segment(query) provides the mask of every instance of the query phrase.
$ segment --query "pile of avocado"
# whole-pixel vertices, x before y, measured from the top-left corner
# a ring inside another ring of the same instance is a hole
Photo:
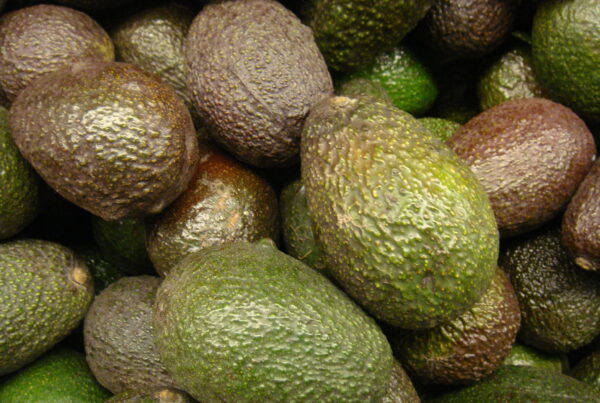
[[[600,162],[596,160],[600,130],[600,2],[596,0],[155,0],[0,0],[0,403],[230,403],[600,402]]]

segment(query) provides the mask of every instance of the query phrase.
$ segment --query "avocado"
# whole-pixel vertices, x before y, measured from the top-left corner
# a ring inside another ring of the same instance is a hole
[[[39,179],[29,164],[21,155],[12,139],[8,122],[8,111],[0,106],[0,208],[0,239],[9,238],[17,234],[33,221],[39,213],[42,205],[39,187]]]
[[[426,117],[418,119],[421,124],[433,135],[443,142],[447,141],[456,131],[460,128],[461,124],[451,120],[439,118],[431,117]]]
[[[183,259],[164,280],[157,293],[154,315],[155,340],[161,359],[177,384],[194,398],[202,402],[230,401],[239,403],[264,401],[277,402],[376,402],[382,399],[391,379],[393,356],[387,340],[375,322],[341,291],[320,274],[299,261],[277,250],[272,241],[266,239],[255,243],[239,242],[204,249]]]
[[[451,320],[469,308],[481,297],[492,281],[498,252],[498,231],[487,196],[470,169],[447,147],[432,135],[412,116],[386,103],[367,98],[334,97],[323,101],[313,108],[304,127],[301,150],[302,179],[317,241],[324,250],[329,271],[349,295],[378,319],[400,328],[423,329]]]
[[[535,75],[554,100],[570,107],[581,116],[600,122],[600,68],[600,51],[600,3],[596,0],[547,0],[540,3],[533,20],[532,33],[532,50]]]
[[[494,402],[529,403],[533,402],[546,403],[588,402],[600,402],[599,394],[592,387],[571,377],[549,370],[525,366],[506,366],[499,369],[495,374],[478,383],[446,394],[433,400],[434,403],[471,403]]]
[[[114,48],[111,39],[101,26],[86,14],[66,7],[43,4],[16,10],[3,15],[0,19],[0,87],[10,102],[26,87],[38,78],[80,61],[89,60],[109,62],[114,60]]]
[[[582,120],[568,108],[549,100],[538,98],[510,100],[483,112],[458,129],[447,143],[471,168],[488,193],[502,237],[517,235],[531,230],[552,219],[564,208],[591,167],[596,151],[593,135]]]
[[[509,353],[520,326],[520,315],[518,302],[513,289],[505,273],[498,267],[491,285],[478,302],[458,317],[435,328],[419,331],[406,332],[391,344],[409,374],[422,383],[455,384],[468,384],[473,383],[489,375],[498,368]]]
[[[566,355],[551,354],[545,353],[534,348],[517,342],[512,347],[511,351],[504,361],[502,365],[524,366],[528,366],[560,372],[567,372],[569,364]]]
[[[192,403],[192,401],[186,393],[176,389],[170,388],[161,388],[156,390],[148,391],[130,390],[114,396],[104,403]]]
[[[55,0],[59,3],[67,6],[72,7],[88,10],[101,10],[120,7],[134,2],[138,0]]]
[[[596,160],[588,174],[579,187],[568,205],[563,218],[561,230],[562,243],[574,258],[577,265],[586,270],[596,271],[600,271],[600,239],[598,236],[600,229],[600,206],[598,206],[598,202],[600,195],[600,160]]]
[[[480,57],[491,52],[501,45],[510,32],[518,10],[519,0],[435,0],[431,8],[419,26],[419,34],[423,41],[440,57],[447,61],[457,59]]]
[[[287,253],[323,274],[327,275],[327,265],[323,251],[317,242],[314,235],[312,220],[309,215],[306,197],[306,192],[301,180],[298,178],[285,186],[281,193],[280,202],[283,242]]]
[[[164,276],[186,255],[210,246],[224,243],[240,241],[255,241],[268,237],[276,241],[279,233],[279,221],[277,197],[269,183],[250,169],[213,147],[200,162],[186,191],[162,213],[147,220],[146,243],[149,255],[158,273]]]
[[[0,244],[0,377],[26,365],[51,348],[72,331],[82,320],[92,300],[94,294],[91,274],[81,260],[76,257],[73,251],[61,245],[41,240],[21,239]]]
[[[103,256],[100,250],[96,247],[87,246],[75,250],[76,254],[82,259],[92,274],[95,294],[97,295],[109,285],[126,275],[115,265],[106,260]]]
[[[130,390],[149,390],[153,388],[175,386],[174,382],[165,369],[157,353],[153,338],[152,315],[156,292],[161,282],[160,278],[151,276],[124,277],[108,287],[95,298],[84,320],[84,339],[87,362],[95,376],[102,385],[115,394]]]
[[[353,98],[364,96],[369,96],[387,102],[392,103],[391,97],[379,82],[365,78],[356,77],[343,80],[338,86],[337,95]]]
[[[433,0],[383,0],[375,2],[368,0],[345,1],[341,0],[309,0],[306,4],[306,21],[315,33],[315,39],[330,69],[339,72],[355,70],[368,64],[380,53],[390,49],[401,41],[408,32],[412,30],[423,17],[431,6]]]
[[[94,238],[104,257],[115,265],[119,266],[122,271],[131,275],[135,275],[149,273],[153,271],[151,262],[146,249],[145,240],[145,220],[141,218],[131,218],[113,221],[106,221],[98,217],[92,217],[92,226]]]
[[[411,380],[397,360],[394,360],[392,370],[392,376],[386,393],[380,403],[420,403],[420,399],[413,385]]]
[[[158,213],[184,190],[192,176],[198,157],[198,142],[189,112],[174,90],[157,77],[129,64],[110,62],[76,62],[69,67],[41,77],[21,92],[11,106],[9,120],[15,142],[20,151],[47,183],[66,199],[106,220],[115,220]]]
[[[379,83],[386,91],[395,106],[413,115],[421,115],[431,107],[437,96],[437,87],[429,70],[407,46],[398,46],[390,50],[379,54],[370,65],[360,69],[349,75],[349,78],[365,78]]]
[[[502,252],[499,260],[500,264],[508,273],[518,298],[522,316],[522,322],[519,337],[523,342],[544,351],[552,353],[569,352],[590,343],[600,332],[600,282],[595,274],[583,270],[576,265],[560,242],[560,230],[555,222],[548,226],[526,236],[508,243]]]
[[[26,403],[49,402],[56,403],[60,402],[77,403],[103,403],[111,395],[95,379],[85,361],[84,355],[77,351],[62,348],[51,351],[20,371],[0,381],[0,402],[5,403]]]
[[[598,350],[589,355],[582,360],[570,371],[570,375],[579,380],[596,387],[600,394],[600,350]]]
[[[184,50],[187,67],[187,81],[196,108],[208,126],[212,137],[240,160],[262,168],[290,165],[297,162],[302,125],[311,107],[321,99],[332,94],[333,87],[330,75],[314,40],[312,31],[301,23],[293,13],[274,0],[257,0],[237,1],[228,0],[211,3],[204,7],[194,20],[188,33]]]

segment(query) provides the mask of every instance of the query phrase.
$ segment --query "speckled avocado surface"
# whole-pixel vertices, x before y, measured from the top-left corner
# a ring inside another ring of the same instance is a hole
[[[381,403],[420,403],[420,399],[414,387],[410,378],[397,360],[394,360],[391,379],[386,393],[384,397],[381,401]]]
[[[123,392],[114,396],[104,403],[192,403],[192,401],[185,392],[171,388],[163,388],[151,391],[144,391],[134,390]]]

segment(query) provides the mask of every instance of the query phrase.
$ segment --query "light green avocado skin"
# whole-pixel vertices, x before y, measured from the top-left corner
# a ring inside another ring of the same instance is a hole
[[[178,385],[196,399],[204,403],[221,402],[379,402],[388,387],[392,371],[393,356],[387,340],[375,322],[326,278],[301,262],[277,250],[271,240],[262,240],[253,244],[242,242],[207,248],[182,260],[166,277],[157,293],[154,317],[155,341],[163,363]]]
[[[335,97],[323,101],[311,111],[304,128],[301,150],[302,177],[317,239],[324,251],[330,271],[346,292],[375,317],[397,327],[411,329],[429,328],[458,316],[478,300],[491,283],[498,254],[498,231],[487,195],[471,171],[451,150],[425,130],[412,116],[388,104],[370,99],[352,99],[344,97]]]
[[[522,366],[530,366],[560,372],[566,372],[568,365],[568,360],[566,355],[554,355],[542,352],[532,347],[519,343],[515,343],[512,347],[511,351],[504,361],[503,365]]]
[[[425,117],[418,120],[428,131],[439,139],[443,142],[447,140],[461,127],[460,123],[447,119],[431,117]]]

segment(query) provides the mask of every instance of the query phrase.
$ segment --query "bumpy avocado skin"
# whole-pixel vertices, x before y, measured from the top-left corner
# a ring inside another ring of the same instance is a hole
[[[588,174],[569,203],[564,215],[561,229],[562,243],[574,258],[576,263],[585,270],[600,271],[600,237],[597,236],[600,232],[600,206],[598,202],[600,199],[600,160],[596,160]]]
[[[578,267],[560,243],[560,232],[558,227],[552,225],[508,244],[500,258],[500,264],[508,273],[518,298],[522,316],[522,322],[519,337],[522,341],[544,351],[554,353],[571,351],[590,343],[600,332],[600,283],[595,273],[587,272]]]
[[[248,402],[266,401],[275,402],[377,402],[383,397],[391,377],[393,357],[387,340],[375,322],[342,292],[324,277],[301,262],[277,250],[270,239],[251,244],[244,242],[213,247],[188,256],[166,277],[157,294],[154,317],[155,340],[162,360],[177,383],[195,399],[206,403],[223,401]]]
[[[513,289],[505,273],[498,267],[491,285],[478,302],[457,318],[432,329],[406,333],[392,345],[408,372],[423,383],[456,384],[469,384],[480,380],[489,375],[498,368],[509,353],[520,326],[520,315],[518,302]]]
[[[447,141],[456,131],[460,128],[461,124],[451,120],[439,118],[428,117],[418,119],[421,124],[433,135],[443,142]]]
[[[152,316],[156,292],[161,282],[160,278],[151,276],[124,277],[111,285],[95,298],[86,316],[84,324],[84,338],[87,361],[95,376],[102,385],[115,394],[131,389],[136,390],[147,390],[158,387],[167,387],[176,386],[160,360],[153,339]]]
[[[600,393],[600,351],[596,351],[583,359],[571,370],[570,375],[579,380],[587,383],[596,387]]]
[[[498,251],[498,233],[492,211],[485,192],[467,166],[448,148],[430,134],[410,115],[388,104],[370,99],[335,97],[322,102],[311,111],[303,133],[301,156],[302,179],[317,238],[325,253],[330,271],[345,290],[374,316],[394,326],[410,329],[424,329],[452,319],[467,309],[481,297],[491,282],[495,270]]]
[[[164,276],[185,256],[211,246],[230,242],[243,241],[253,242],[263,238],[278,239],[280,224],[277,197],[273,189],[266,180],[245,166],[214,148],[199,163],[194,177],[185,192],[162,213],[147,220],[146,244],[149,255],[157,272]]]
[[[172,88],[153,75],[135,66],[123,63],[82,62],[42,77],[22,91],[11,107],[9,120],[15,142],[22,154],[49,185],[68,200],[106,220],[115,220],[158,213],[184,190],[192,176],[198,157],[198,143],[190,113]]]
[[[110,397],[110,393],[100,386],[94,377],[86,363],[84,355],[76,351],[61,348],[51,351],[27,367],[7,378],[0,383],[0,401],[5,403],[44,402],[93,403],[103,403]]]
[[[538,98],[530,98],[508,101],[483,112],[458,129],[447,143],[471,168],[487,192],[496,216],[501,236],[513,236],[529,231],[552,219],[565,207],[581,182],[591,168],[596,149],[593,136],[583,121],[567,107],[546,99]]]
[[[525,403],[538,402],[542,403],[567,402],[587,402],[591,403],[600,401],[597,391],[590,386],[571,377],[553,371],[525,366],[507,366],[499,369],[496,373],[480,382],[457,391],[451,392],[433,400],[434,403],[467,403],[498,402]]]
[[[525,366],[529,366],[549,370],[553,370],[559,372],[565,372],[568,368],[568,360],[565,354],[559,355],[545,353],[534,348],[517,342],[512,347],[511,351],[504,361],[502,365]]]
[[[533,19],[532,34],[532,47],[533,59],[536,76],[555,100],[572,108],[579,114],[595,121],[600,121],[600,68],[600,50],[600,3],[596,0],[550,0],[541,2]]]
[[[370,0],[347,1],[339,0],[310,0],[306,6],[307,13],[306,20],[315,33],[315,39],[330,69],[337,71],[351,71],[370,63],[380,52],[391,48],[400,42],[405,35],[417,25],[418,21],[422,19],[432,4],[432,0],[386,0],[374,2]]]
[[[397,360],[394,360],[391,379],[386,393],[380,403],[420,403],[420,399],[410,378]]]
[[[0,244],[0,376],[13,372],[32,361],[55,345],[73,330],[83,318],[92,300],[94,294],[91,273],[69,248],[53,243],[40,240],[25,239]]]
[[[10,238],[25,228],[39,213],[41,205],[38,177],[26,160],[22,157],[12,139],[8,122],[8,111],[0,106],[0,215],[0,239]]]
[[[152,391],[126,391],[114,396],[104,403],[192,403],[192,401],[186,393],[176,389],[170,388],[165,388]]]
[[[369,96],[387,102],[392,103],[391,98],[387,92],[380,83],[366,78],[355,77],[345,80],[340,83],[336,92],[339,95],[354,98],[364,96]]]
[[[91,60],[110,62],[114,60],[114,46],[109,36],[100,25],[85,14],[69,8],[51,5],[37,5],[7,13],[0,18],[0,87],[10,102],[26,87],[36,79],[48,73],[53,72],[77,62]]]
[[[66,6],[84,9],[87,10],[102,10],[112,8],[121,7],[127,4],[132,3],[138,0],[57,0],[57,2]]]
[[[333,85],[327,67],[315,43],[312,31],[306,26],[290,11],[274,0],[258,0],[236,1],[227,0],[212,3],[204,7],[192,24],[186,39],[185,54],[188,73],[187,80],[196,107],[202,118],[210,128],[213,138],[239,159],[256,166],[267,167],[291,165],[297,161],[302,126],[310,108],[323,98],[333,94]]]

